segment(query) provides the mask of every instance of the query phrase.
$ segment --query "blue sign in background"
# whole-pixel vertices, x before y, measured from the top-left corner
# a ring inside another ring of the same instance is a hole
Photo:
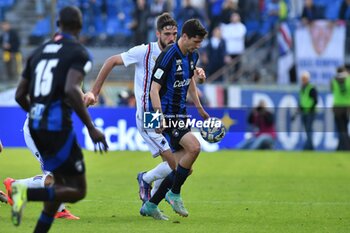
[[[305,136],[304,129],[299,115],[295,120],[292,120],[291,116],[296,112],[298,104],[298,92],[296,91],[275,90],[271,91],[251,89],[252,90],[246,89],[241,91],[241,106],[247,108],[247,111],[257,104],[260,100],[264,100],[269,108],[274,113],[275,117],[277,136],[277,142],[276,149],[289,150],[301,150],[305,141]],[[338,141],[337,134],[335,131],[334,118],[332,110],[333,99],[331,94],[327,91],[318,91],[318,102],[316,116],[313,126],[313,141],[315,149],[320,150],[333,150],[336,148]]]
[[[245,133],[251,131],[246,122],[246,118],[249,112],[263,98],[270,109],[274,112],[276,125],[277,137],[276,149],[285,150],[301,150],[305,140],[305,133],[299,117],[292,121],[291,116],[298,105],[298,95],[297,91],[272,90],[260,90],[247,88],[240,91],[240,108],[205,108],[212,117],[222,118],[225,124],[232,122],[224,139],[219,144],[211,144],[201,141],[203,150],[208,151],[215,151],[221,149],[234,149],[238,143],[244,138]],[[96,126],[100,128],[105,134],[111,150],[147,150],[147,146],[143,141],[136,128],[135,115],[135,108],[106,108],[97,107],[88,109]],[[331,109],[332,103],[332,97],[329,92],[319,91],[319,101],[317,109],[317,115],[314,125],[314,145],[317,150],[333,150],[337,147],[338,139],[335,130],[333,114]],[[1,121],[0,126],[0,137],[5,146],[14,147],[25,147],[22,132],[22,126],[26,117],[25,112],[18,107],[2,107],[0,110]],[[86,149],[93,150],[93,145],[86,130],[79,119],[73,114],[74,128],[81,146]],[[188,114],[197,119],[201,119],[195,107],[189,107]]]
[[[105,133],[107,141],[111,150],[147,150],[147,147],[138,133],[136,128],[135,115],[135,108],[108,108],[96,107],[89,109],[92,119],[98,128]],[[23,124],[26,118],[26,113],[18,107],[0,107],[1,122],[0,127],[0,137],[5,147],[26,147],[23,137]],[[240,129],[245,128],[245,113],[243,110],[227,109],[224,108],[214,109],[207,108],[208,113],[214,117],[221,118],[224,116],[232,123],[224,139],[219,144],[210,144],[202,141],[203,146],[203,150],[210,151],[215,151],[219,149],[233,149],[236,144],[243,139],[244,132]],[[73,125],[79,142],[82,147],[91,150],[94,148],[86,129],[78,117],[73,113]],[[198,114],[196,108],[189,108],[188,113],[194,118],[201,119]]]

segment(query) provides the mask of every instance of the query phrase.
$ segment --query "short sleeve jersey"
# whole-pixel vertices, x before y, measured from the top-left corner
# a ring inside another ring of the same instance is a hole
[[[36,130],[61,131],[72,129],[72,123],[71,119],[72,109],[66,101],[65,91],[64,90],[68,72],[71,68],[79,71],[84,75],[92,69],[92,61],[86,49],[74,38],[70,35],[57,34],[52,40],[44,44],[34,51],[27,61],[22,76],[29,81],[29,91],[31,103],[29,117],[29,128]]]
[[[154,67],[152,77],[152,82],[156,82],[161,85],[160,94],[159,92],[162,108],[163,114],[186,114],[186,101],[187,93],[198,59],[198,54],[196,51],[192,53],[188,53],[187,55],[183,55],[177,43],[174,43],[166,48],[159,56]],[[153,112],[151,101],[149,101],[149,110]]]
[[[157,58],[161,52],[157,42],[152,42],[146,45],[145,44],[136,46],[121,54],[123,62],[126,67],[132,64],[135,64],[134,87],[135,96],[137,109],[137,113],[141,119],[145,110],[148,105],[148,98],[150,87],[152,71],[155,64]]]

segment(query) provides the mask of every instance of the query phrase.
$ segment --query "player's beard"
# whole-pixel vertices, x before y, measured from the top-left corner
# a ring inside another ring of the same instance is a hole
[[[169,45],[175,42],[173,41],[171,41],[167,44],[160,40],[160,44],[163,51],[168,45]]]

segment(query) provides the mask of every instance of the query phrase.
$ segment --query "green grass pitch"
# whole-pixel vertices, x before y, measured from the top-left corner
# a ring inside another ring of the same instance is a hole
[[[350,232],[350,153],[259,151],[252,152],[232,151],[224,151],[212,153],[202,153],[195,164],[193,174],[189,177],[182,190],[183,199],[190,214],[188,218],[183,218],[175,214],[167,203],[162,202],[159,207],[170,217],[170,221],[158,221],[139,215],[140,203],[136,176],[139,171],[150,169],[161,160],[152,158],[148,152],[112,152],[102,155],[84,151],[87,168],[88,193],[85,199],[75,204],[68,204],[69,209],[82,219],[77,221],[67,220],[55,220],[50,232],[125,232],[129,233],[152,232],[184,232],[188,233],[201,232],[229,233],[234,232],[298,233],[323,232]],[[24,178],[40,173],[39,165],[27,149],[6,149],[0,156],[0,180],[9,176],[15,178]],[[32,232],[43,204],[31,202],[25,208],[22,223],[19,227],[14,227],[10,221],[10,207],[0,203],[0,232]]]

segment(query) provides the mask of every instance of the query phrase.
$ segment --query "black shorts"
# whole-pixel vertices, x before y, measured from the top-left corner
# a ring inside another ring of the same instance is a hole
[[[167,140],[173,152],[177,151],[183,148],[179,143],[182,137],[186,134],[192,130],[189,128],[180,128],[176,129],[172,128],[167,128],[163,131],[163,135]]]
[[[31,135],[38,149],[43,160],[44,165],[44,170],[50,171],[54,174],[56,173],[64,175],[80,175],[85,173],[85,166],[81,149],[78,144],[76,138],[74,131],[57,131],[35,130],[30,129]]]

